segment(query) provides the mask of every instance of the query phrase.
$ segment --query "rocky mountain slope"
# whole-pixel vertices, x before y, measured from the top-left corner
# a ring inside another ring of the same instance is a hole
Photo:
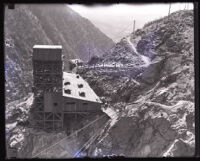
[[[98,57],[90,61],[89,65],[78,69],[78,73],[85,78],[104,103],[102,109],[110,118],[108,123],[106,118],[101,123],[105,124],[103,131],[100,127],[103,126],[98,124],[93,129],[100,134],[100,137],[90,144],[91,145],[82,151],[83,156],[96,157],[108,156],[112,155],[130,157],[137,157],[190,156],[194,155],[195,138],[194,131],[195,127],[194,122],[194,51],[193,18],[193,11],[184,10],[173,13],[169,16],[148,24],[133,34],[125,38],[111,49],[110,54]],[[26,122],[26,117],[31,105],[32,97],[28,95],[27,99],[21,100],[9,104],[7,110],[7,121],[8,145],[15,148],[19,157],[30,157],[34,152],[42,147],[41,138],[42,136],[46,138],[46,143],[52,144],[52,140],[62,138],[66,134],[50,133],[45,133],[40,131],[28,132]],[[60,144],[40,157],[48,158],[50,153],[56,157],[68,157],[73,156],[68,154],[61,155],[61,149],[64,147]],[[88,135],[88,130],[86,133],[74,138],[78,142],[84,143],[83,135]],[[70,143],[63,149],[74,149],[75,145]],[[28,134],[31,134],[33,140],[29,140]],[[24,156],[25,149],[27,152],[28,156]],[[83,146],[76,146],[78,150]],[[102,132],[97,131],[102,130]]]
[[[65,69],[68,69],[68,59],[73,58],[80,58],[85,61],[88,61],[89,57],[89,47],[91,52],[95,55],[101,55],[114,44],[112,40],[105,35],[88,20],[82,17],[71,9],[66,5],[16,5],[14,11],[7,8],[5,10],[5,64],[6,86],[6,98],[7,102],[16,100],[26,96],[28,92],[30,92],[32,81],[32,62],[31,58],[33,45],[37,44],[46,45],[63,45],[63,53],[65,56]]]
[[[194,46],[193,23],[193,11],[177,11],[169,16],[148,24],[143,28],[138,30],[132,35],[124,39],[111,50],[111,54],[104,57],[100,57],[96,63],[85,69],[80,69],[79,72],[89,83],[92,86],[99,96],[105,97],[105,101],[109,103],[109,107],[115,110],[118,115],[117,121],[110,129],[102,141],[95,145],[96,147],[90,155],[94,156],[113,155],[123,155],[129,157],[146,157],[169,156],[190,156],[194,155],[194,67]],[[149,63],[145,65],[144,56],[149,59]],[[116,61],[118,65],[109,65]],[[137,57],[137,64],[134,63],[135,59]],[[130,45],[129,40],[133,43]],[[128,68],[131,63],[131,68]]]

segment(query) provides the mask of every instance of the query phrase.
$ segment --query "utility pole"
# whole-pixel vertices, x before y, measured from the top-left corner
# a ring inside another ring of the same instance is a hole
[[[169,9],[168,16],[169,16],[171,8],[171,2],[169,5]]]
[[[135,21],[134,19],[133,26],[133,34],[135,31]]]
[[[90,46],[89,49],[89,58],[88,63],[90,60]]]
[[[185,4],[184,11],[186,8],[187,4]]]

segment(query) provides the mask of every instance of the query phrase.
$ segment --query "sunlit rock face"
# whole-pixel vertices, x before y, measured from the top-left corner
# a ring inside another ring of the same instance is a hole
[[[102,142],[98,143],[96,151],[101,151],[95,156],[111,155],[115,154],[131,157],[146,157],[169,156],[193,156],[194,154],[194,65],[194,56],[193,11],[178,11],[164,18],[146,25],[141,29],[136,31],[131,37],[131,41],[136,47],[138,53],[148,57],[152,62],[145,68],[142,61],[137,61],[137,65],[134,62],[134,57],[141,60],[136,54],[127,47],[127,41],[123,39],[111,52],[108,56],[101,58],[107,63],[116,60],[121,63],[127,65],[131,62],[133,68],[137,66],[140,68],[138,73],[134,76],[130,77],[127,72],[127,76],[122,75],[117,77],[114,71],[120,73],[121,69],[117,68],[107,74],[101,69],[92,69],[88,71],[80,71],[85,78],[99,95],[106,97],[111,104],[112,108],[119,112],[119,117],[117,122],[110,129]],[[129,59],[124,63],[127,57]],[[131,52],[133,56],[129,56]],[[125,57],[127,52],[129,54]],[[116,49],[117,47],[121,49]]]

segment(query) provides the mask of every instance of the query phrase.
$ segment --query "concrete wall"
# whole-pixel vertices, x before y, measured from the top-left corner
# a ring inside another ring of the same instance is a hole
[[[70,112],[71,111],[77,111],[81,112],[92,111],[97,111],[101,110],[100,107],[101,109],[101,104],[99,103],[91,102],[83,100],[75,99],[73,98],[63,97],[63,110],[66,111]],[[74,105],[70,105],[70,103],[75,103]]]
[[[44,111],[47,112],[51,112],[60,113],[64,111],[67,112],[79,112],[96,111],[100,111],[101,105],[100,103],[91,102],[83,100],[81,100],[73,98],[64,97],[57,93],[45,93],[44,96]]]
[[[61,94],[55,93],[45,93],[44,96],[44,111],[46,112],[61,113],[62,111],[62,99]]]
[[[45,49],[37,48],[33,48],[33,60],[48,61],[62,61],[62,49],[53,49],[43,48]]]

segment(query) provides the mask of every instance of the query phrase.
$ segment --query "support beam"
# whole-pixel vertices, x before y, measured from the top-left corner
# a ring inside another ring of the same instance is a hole
[[[75,111],[77,112],[73,111],[66,111],[62,113],[65,114],[76,114],[74,113],[79,114],[89,114],[89,112],[83,112]]]

